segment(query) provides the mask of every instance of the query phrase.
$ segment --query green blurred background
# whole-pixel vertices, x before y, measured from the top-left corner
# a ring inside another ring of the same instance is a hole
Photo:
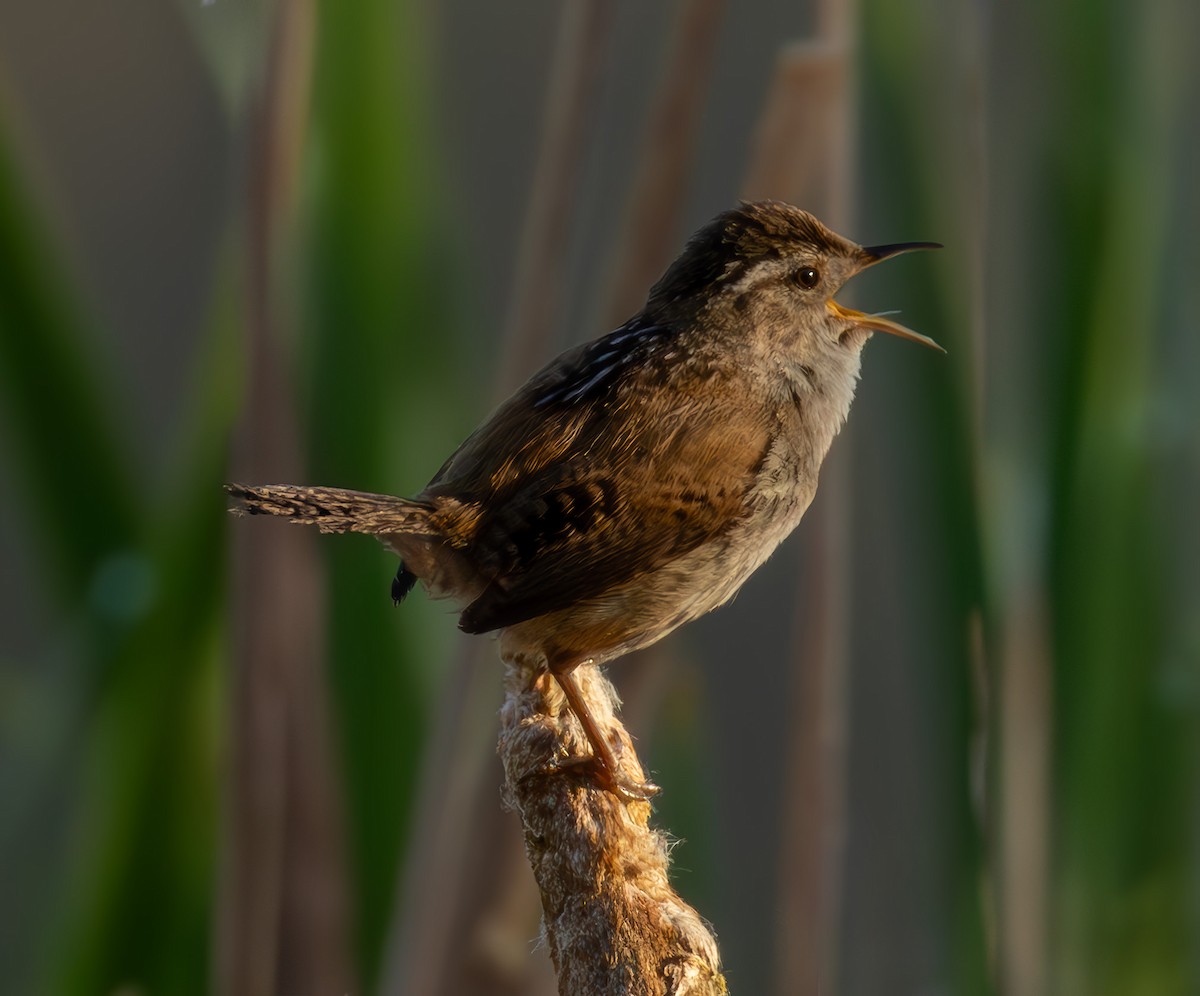
[[[486,641],[460,641],[448,610],[418,597],[390,608],[391,558],[360,537],[324,537],[227,518],[219,483],[236,474],[412,494],[508,386],[564,347],[620,321],[622,275],[644,289],[690,231],[747,192],[803,199],[863,243],[938,238],[948,248],[872,271],[848,296],[869,310],[892,308],[947,347],[945,359],[897,341],[870,345],[857,405],[809,519],[733,604],[614,671],[647,764],[665,788],[656,819],[676,837],[675,883],[715,927],[734,993],[1192,994],[1200,991],[1200,334],[1200,193],[1200,11],[1191,0],[885,3],[530,3],[115,0],[102,6],[48,0],[0,9],[0,990],[15,993],[553,993],[514,815],[501,812],[494,744],[500,675]],[[784,143],[818,172],[804,177],[771,151],[770,108],[784,108]],[[626,262],[655,237],[663,244],[637,268]],[[639,188],[658,162],[677,172]]]

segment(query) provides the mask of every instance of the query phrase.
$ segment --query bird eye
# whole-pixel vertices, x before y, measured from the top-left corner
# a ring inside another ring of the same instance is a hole
[[[819,271],[812,267],[801,267],[793,273],[793,280],[801,287],[805,289],[811,289],[817,286],[821,278]]]

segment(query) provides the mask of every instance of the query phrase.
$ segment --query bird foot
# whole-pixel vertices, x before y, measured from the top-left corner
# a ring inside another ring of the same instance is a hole
[[[634,780],[623,774],[619,768],[611,769],[605,761],[596,755],[574,755],[557,758],[547,769],[552,772],[571,770],[590,769],[595,781],[604,789],[611,792],[626,803],[649,801],[661,793],[661,788],[648,780]]]

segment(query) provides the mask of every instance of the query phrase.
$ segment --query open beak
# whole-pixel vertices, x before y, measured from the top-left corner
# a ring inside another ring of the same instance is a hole
[[[897,255],[913,251],[943,248],[942,244],[934,242],[908,242],[860,248],[861,259],[864,267]]]
[[[828,312],[836,317],[866,328],[891,334],[910,340],[940,351],[945,352],[943,348],[933,340],[902,325],[880,316],[871,315],[842,306],[830,298],[826,304]]]
[[[836,317],[863,327],[901,337],[944,352],[943,348],[933,340],[898,323],[877,315],[871,315],[845,307],[831,299],[827,301],[827,310]],[[859,248],[859,262],[863,268],[897,255],[913,251],[943,248],[939,242],[907,242],[894,244]]]

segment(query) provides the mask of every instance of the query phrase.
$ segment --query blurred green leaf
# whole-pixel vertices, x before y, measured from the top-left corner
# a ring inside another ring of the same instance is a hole
[[[1095,23],[1096,43],[1075,56],[1074,87],[1064,91],[1064,111],[1091,124],[1057,176],[1063,191],[1084,186],[1096,199],[1066,231],[1075,265],[1084,271],[1076,285],[1074,355],[1065,369],[1053,554],[1056,638],[1059,661],[1059,845],[1062,985],[1115,994],[1137,990],[1179,994],[1192,957],[1187,933],[1189,774],[1186,719],[1159,695],[1165,661],[1166,552],[1171,541],[1152,509],[1152,483],[1157,476],[1152,411],[1156,404],[1153,363],[1168,290],[1163,281],[1174,201],[1172,161],[1182,51],[1169,40],[1177,28],[1162,8],[1147,9],[1119,32],[1115,22]],[[1096,127],[1096,107],[1104,107],[1109,119]]]
[[[96,569],[111,555],[137,543],[140,501],[113,413],[118,409],[100,363],[71,304],[73,294],[52,264],[25,184],[19,175],[4,134],[0,132],[0,387],[0,406],[6,421],[5,433],[20,463],[17,478],[27,495],[23,512],[36,524],[57,594],[68,607],[83,606]]]
[[[414,494],[427,481],[455,442],[459,427],[429,418],[429,412],[452,410],[445,395],[456,353],[442,302],[452,261],[437,224],[429,134],[420,113],[426,102],[423,45],[414,10],[404,5],[372,0],[366,3],[321,5],[314,100],[308,306],[311,476],[315,481],[367,490]],[[440,664],[454,627],[442,618],[440,643],[427,634],[428,615],[412,600],[393,612],[388,595],[396,561],[372,543],[353,541],[326,546],[331,571],[330,662],[344,768],[358,910],[360,972],[369,989],[378,967],[393,902],[427,722],[428,671]]]
[[[236,313],[222,307],[195,376],[195,406],[171,487],[149,526],[142,555],[155,583],[149,609],[112,643],[109,659],[112,676],[89,719],[84,757],[84,793],[75,815],[76,859],[61,934],[47,970],[58,993],[94,993],[130,983],[154,992],[197,993],[206,991],[219,805],[217,760],[224,629],[226,560],[223,539],[227,518],[219,486],[227,460],[226,443],[236,409],[233,385],[239,371],[232,352]]]

